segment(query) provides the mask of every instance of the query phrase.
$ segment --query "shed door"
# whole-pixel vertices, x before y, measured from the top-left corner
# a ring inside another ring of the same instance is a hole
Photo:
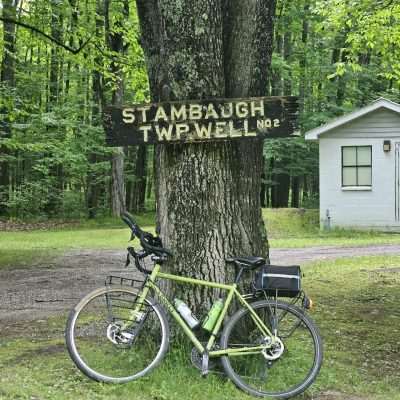
[[[395,145],[395,217],[396,221],[400,221],[400,142],[396,142]]]

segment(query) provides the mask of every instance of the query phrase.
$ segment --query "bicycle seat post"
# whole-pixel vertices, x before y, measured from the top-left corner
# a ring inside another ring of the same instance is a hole
[[[235,272],[236,276],[235,280],[235,284],[238,284],[239,282],[244,269],[243,267],[239,267],[235,261]],[[239,268],[239,272],[237,272],[238,270]]]

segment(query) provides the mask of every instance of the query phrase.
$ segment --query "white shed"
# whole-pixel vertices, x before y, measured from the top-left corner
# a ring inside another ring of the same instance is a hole
[[[306,140],[319,141],[320,212],[321,226],[367,228],[386,230],[400,230],[400,105],[384,98],[380,98],[368,106],[338,118],[322,126],[307,132],[305,136]]]

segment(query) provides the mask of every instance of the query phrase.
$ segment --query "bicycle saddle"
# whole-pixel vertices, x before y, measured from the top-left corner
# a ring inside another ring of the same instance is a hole
[[[255,269],[265,264],[266,260],[262,257],[248,256],[250,257],[237,257],[227,258],[226,261],[228,263],[233,263],[243,268],[250,269],[250,270]]]

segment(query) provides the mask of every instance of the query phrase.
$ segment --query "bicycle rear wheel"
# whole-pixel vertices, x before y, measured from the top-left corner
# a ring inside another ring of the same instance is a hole
[[[85,296],[70,313],[66,329],[66,342],[69,353],[76,366],[86,375],[90,378],[99,381],[114,383],[124,383],[138,378],[146,374],[160,362],[168,349],[169,335],[168,321],[162,308],[149,299],[145,299],[140,315],[133,315],[133,311],[136,305],[137,290],[119,286],[110,288],[100,288]]]
[[[221,358],[224,369],[228,377],[241,389],[254,396],[282,399],[288,398],[303,392],[315,379],[321,367],[323,354],[322,341],[317,328],[310,318],[298,307],[281,302],[263,300],[250,304],[272,333],[275,315],[277,334],[284,347],[277,346],[276,351],[268,351],[264,356],[262,353],[225,356]],[[225,327],[220,340],[221,348],[235,348],[256,346],[265,343],[265,338],[255,324],[248,309],[244,308],[234,314]],[[266,358],[269,358],[277,357],[274,361]]]

